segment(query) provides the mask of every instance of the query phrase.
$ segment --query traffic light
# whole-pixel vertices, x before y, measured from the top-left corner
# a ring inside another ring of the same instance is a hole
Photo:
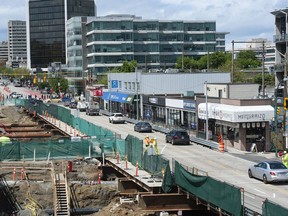
[[[284,98],[284,110],[288,110],[288,98]]]
[[[277,115],[280,115],[281,111],[280,107],[277,107]]]

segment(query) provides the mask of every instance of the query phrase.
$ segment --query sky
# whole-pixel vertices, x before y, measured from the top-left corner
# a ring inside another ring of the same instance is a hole
[[[288,7],[288,1],[284,0],[224,0],[164,0],[95,0],[97,7],[97,16],[103,16],[113,14],[130,14],[140,16],[144,19],[173,20],[208,21],[216,21],[216,32],[230,32],[226,36],[226,49],[231,49],[232,40],[237,41],[248,41],[257,38],[264,38],[273,42],[274,28],[274,22],[275,18],[270,12]],[[2,0],[0,6],[0,41],[7,40],[8,20],[26,20],[25,0]],[[235,48],[244,45],[235,43]]]

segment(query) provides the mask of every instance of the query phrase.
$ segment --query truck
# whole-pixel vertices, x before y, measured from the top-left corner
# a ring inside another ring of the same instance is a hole
[[[77,109],[81,112],[85,112],[87,108],[87,103],[84,101],[78,101],[77,104]]]
[[[88,116],[94,115],[98,115],[96,116],[100,115],[100,111],[99,104],[97,103],[89,103],[86,110],[86,115],[90,115]]]

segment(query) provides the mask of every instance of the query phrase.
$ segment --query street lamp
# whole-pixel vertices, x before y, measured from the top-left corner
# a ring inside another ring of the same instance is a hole
[[[278,157],[278,140],[279,142],[278,137],[278,115],[277,111],[278,105],[278,90],[280,86],[283,82],[285,83],[288,79],[288,77],[283,78],[279,83],[278,83],[275,94],[274,112],[275,131],[276,141],[276,143],[274,144],[275,148],[275,156]],[[284,91],[286,91],[285,89],[284,87]],[[284,98],[283,96],[283,100],[284,102]],[[284,121],[286,121],[285,118]]]
[[[139,99],[138,84],[138,78],[137,67],[135,67],[135,77],[136,75],[135,79],[136,78],[135,82],[136,81],[135,86],[136,90],[135,88],[136,92],[136,119],[138,122],[139,118]]]
[[[208,91],[207,86],[207,81],[203,82],[205,83],[205,97],[206,111],[206,123],[205,128],[206,140],[210,139],[209,138],[209,133],[208,135],[209,130],[208,125],[208,102],[207,89]]]

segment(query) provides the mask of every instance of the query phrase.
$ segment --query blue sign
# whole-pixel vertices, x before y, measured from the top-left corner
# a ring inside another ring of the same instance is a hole
[[[130,101],[127,101],[127,99],[129,95],[124,93],[114,92],[103,92],[103,94],[102,99],[107,100],[109,100],[122,103],[127,103]]]
[[[118,88],[118,80],[111,80],[111,88]]]
[[[194,111],[196,111],[196,106],[195,101],[188,100],[184,100],[183,103],[183,108],[186,109]]]

